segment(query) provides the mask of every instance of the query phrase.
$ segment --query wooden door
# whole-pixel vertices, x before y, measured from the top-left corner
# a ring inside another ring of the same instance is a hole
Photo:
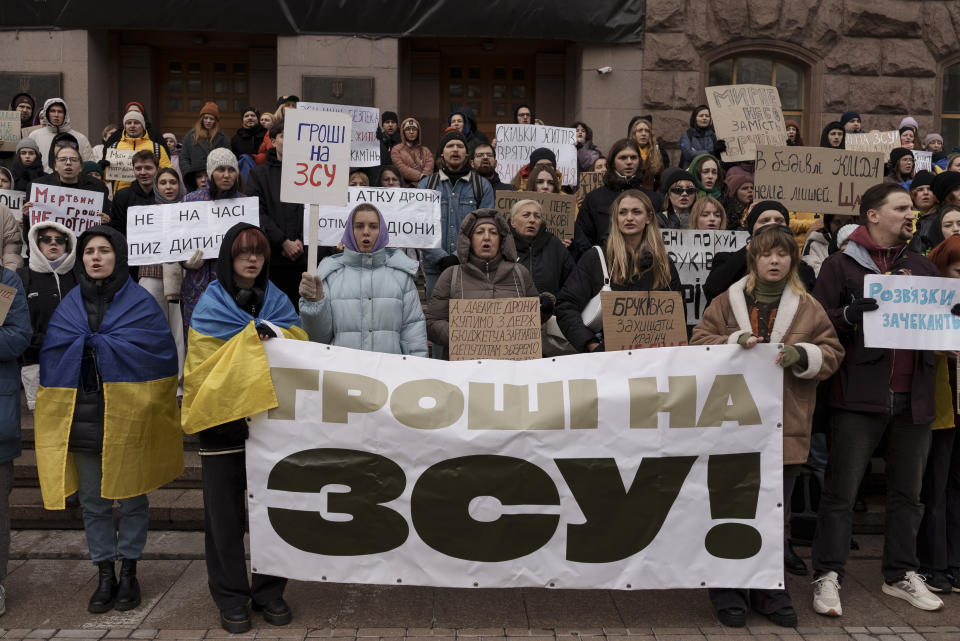
[[[441,71],[440,104],[439,110],[445,127],[447,113],[464,108],[472,110],[479,129],[493,139],[497,124],[512,123],[515,109],[522,104],[535,105],[535,56],[471,56],[444,58]]]
[[[159,126],[162,131],[172,131],[180,138],[195,125],[199,118],[199,113],[205,103],[211,100],[217,104],[220,112],[220,128],[230,138],[240,126],[242,111],[249,103],[248,53],[244,51],[163,50],[158,52]]]

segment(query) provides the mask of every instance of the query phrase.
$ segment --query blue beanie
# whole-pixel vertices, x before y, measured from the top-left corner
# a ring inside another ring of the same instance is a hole
[[[841,126],[845,126],[849,121],[855,118],[863,120],[858,112],[852,110],[848,110],[843,113],[840,120]]]

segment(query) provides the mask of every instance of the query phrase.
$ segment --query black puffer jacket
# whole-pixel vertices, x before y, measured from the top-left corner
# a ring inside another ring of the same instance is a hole
[[[145,192],[138,182],[134,181],[128,186],[116,192],[110,215],[110,225],[125,235],[127,231],[127,211],[130,207],[155,205],[155,199],[152,188]]]
[[[555,295],[559,293],[568,277],[572,273],[576,266],[575,262],[567,248],[555,235],[546,230],[545,226],[541,225],[539,232],[529,244],[518,235],[516,230],[512,230],[519,263],[526,267],[533,277],[536,288],[541,293],[548,292]]]
[[[255,155],[259,150],[267,131],[259,122],[253,128],[239,128],[231,140],[231,148],[233,152],[238,158],[244,154]]]
[[[102,452],[104,432],[104,393],[94,347],[85,344],[83,353],[72,425],[69,436],[69,451]],[[76,274],[91,331],[97,331],[114,296],[129,278],[127,263],[127,246],[123,235],[108,225],[100,225],[82,232],[77,243],[77,255],[82,256],[85,246],[94,236],[103,236],[111,243],[115,254],[115,265],[113,273],[106,278],[97,280],[90,278],[81,263],[76,266]]]
[[[661,211],[663,200],[660,194],[646,189],[641,185],[639,173],[628,179],[624,180],[612,172],[608,172],[603,186],[587,194],[580,208],[575,227],[574,239],[570,249],[575,260],[579,260],[586,250],[595,245],[604,244],[609,231],[610,217],[610,208],[620,193],[629,189],[638,189],[649,197],[655,212]]]

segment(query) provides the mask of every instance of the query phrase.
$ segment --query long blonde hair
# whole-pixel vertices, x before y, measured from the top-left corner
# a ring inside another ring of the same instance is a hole
[[[611,282],[624,286],[634,280],[638,280],[648,271],[653,271],[653,282],[652,289],[668,289],[671,282],[670,264],[662,239],[653,206],[649,198],[639,190],[631,189],[621,193],[613,203],[610,210],[610,224],[606,250],[606,254]],[[627,198],[634,198],[640,201],[648,216],[648,220],[643,232],[643,238],[640,250],[634,253],[627,247],[618,223],[618,214],[621,203]],[[646,253],[652,258],[651,266],[641,269],[641,260]]]
[[[748,273],[744,289],[746,293],[752,295],[756,288],[757,276],[757,259],[763,255],[777,248],[783,249],[790,255],[791,261],[790,271],[787,276],[787,284],[798,297],[802,298],[809,295],[798,274],[798,267],[800,259],[799,250],[793,231],[788,227],[781,225],[765,225],[753,233],[748,244],[746,253]]]
[[[698,219],[702,215],[706,205],[711,204],[717,209],[721,217],[720,231],[726,229],[727,223],[727,218],[725,210],[720,201],[710,196],[701,196],[696,200],[691,209],[689,220],[689,229],[697,230]]]
[[[203,115],[201,115],[192,130],[194,141],[198,141],[203,140],[211,144],[213,140],[220,131],[219,122],[219,118],[214,116],[215,123],[213,128],[208,130],[203,127],[202,123]]]
[[[658,182],[660,174],[664,168],[658,140],[653,128],[652,122],[644,118],[638,118],[631,127],[629,137],[640,147],[639,143],[636,139],[636,133],[641,124],[648,127],[650,140],[646,153],[647,157],[645,162],[641,154],[639,173],[652,177]]]

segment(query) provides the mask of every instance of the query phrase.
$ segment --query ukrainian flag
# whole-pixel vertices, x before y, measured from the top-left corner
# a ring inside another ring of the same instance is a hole
[[[182,437],[179,430],[177,398],[177,351],[168,324],[153,298],[129,278],[109,304],[98,331],[91,332],[80,286],[73,288],[58,306],[49,324],[40,355],[40,385],[38,390],[35,419],[36,457],[44,505],[48,509],[65,509],[65,497],[77,491],[77,473],[68,447],[84,347],[88,345],[94,348],[104,394],[104,429],[101,495],[108,499],[122,499],[147,493],[175,479],[182,473],[184,465]]]
[[[270,326],[281,338],[308,340],[307,334],[300,326],[300,320],[288,297],[268,280],[260,315],[257,319],[238,307],[218,280],[208,286],[198,302],[191,319],[184,373],[184,391],[181,419],[183,432],[194,433],[274,408],[279,406],[265,351],[256,328],[262,325]]]

